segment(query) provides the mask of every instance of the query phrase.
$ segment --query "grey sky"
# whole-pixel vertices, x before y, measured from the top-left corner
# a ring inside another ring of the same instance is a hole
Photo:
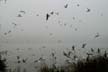
[[[17,48],[22,48],[31,47],[37,50],[44,46],[48,47],[49,50],[48,51],[55,48],[56,51],[61,52],[60,47],[63,51],[66,48],[71,48],[72,45],[75,45],[80,48],[83,43],[87,43],[87,47],[89,48],[93,47],[107,48],[108,46],[108,4],[108,0],[7,0],[7,2],[5,4],[3,0],[0,0],[0,44],[1,48],[5,49],[8,48],[8,49],[13,51],[14,50]],[[46,14],[49,14],[50,14],[50,15],[49,19],[46,22]],[[100,36],[95,38],[95,37],[98,33],[99,35]],[[53,11],[55,13],[52,15],[50,13]],[[67,8],[64,8],[64,7],[67,3]],[[42,50],[41,51],[44,55],[44,50]],[[23,55],[25,53],[26,55],[26,49],[24,53],[23,51]],[[21,15],[21,17],[18,17],[18,15]],[[20,12],[23,11],[25,12]]]

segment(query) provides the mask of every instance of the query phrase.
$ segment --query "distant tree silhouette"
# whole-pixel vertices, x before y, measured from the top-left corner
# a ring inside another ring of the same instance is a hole
[[[76,70],[75,72],[108,72],[108,57],[100,56],[97,57],[93,59],[89,59],[84,62],[85,61],[78,61],[78,63],[76,65],[75,71]]]
[[[0,54],[0,72],[6,72],[6,67],[5,60],[2,60],[2,56]]]

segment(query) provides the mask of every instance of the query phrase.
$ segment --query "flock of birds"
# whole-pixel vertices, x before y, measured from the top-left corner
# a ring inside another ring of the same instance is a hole
[[[51,16],[55,14],[57,15],[57,16],[61,13],[52,11],[50,13],[46,13],[45,18],[46,21],[48,21]],[[18,61],[17,60],[18,65],[20,63],[27,63],[27,62],[29,58],[26,58],[24,59],[19,56],[16,56],[16,57]],[[26,12],[22,10],[20,11],[19,12],[19,13],[16,17],[20,18],[23,17],[24,14],[26,14]],[[72,52],[69,52],[67,53],[63,51],[63,55],[69,58]],[[34,60],[34,64],[35,63],[45,60],[43,57],[38,58],[40,59]],[[0,55],[6,54],[7,56],[8,52],[7,50],[5,51],[0,52]],[[3,34],[6,35],[7,35],[11,33],[12,31],[13,30],[8,30],[8,31]],[[86,49],[87,43],[83,43],[81,47],[82,48],[84,49],[85,47]],[[12,25],[14,25],[14,28],[18,26],[18,24],[14,22],[12,22]],[[96,38],[100,37],[100,34],[99,33],[95,33],[97,34],[93,37]],[[54,59],[56,59],[55,54],[56,53],[51,53],[52,57],[54,57]],[[86,11],[87,13],[92,11],[90,10],[92,9],[87,8]],[[73,44],[72,49],[72,51],[75,51],[75,47],[76,48]],[[65,3],[64,8],[68,8],[68,4],[66,4]],[[88,57],[93,54],[89,53],[85,53],[89,56]],[[94,50],[95,49],[91,48],[91,52],[94,52]],[[76,55],[73,56],[75,60],[77,57]],[[100,49],[98,47],[98,53],[100,53]],[[48,34],[51,36],[54,34],[52,33]],[[77,8],[78,7],[81,5],[77,4]],[[59,40],[58,40],[59,43],[63,41]],[[8,0],[4,0],[6,4],[6,2]],[[75,17],[73,17],[73,20],[75,20]],[[77,31],[77,28],[75,28],[75,31]],[[41,47],[44,48],[46,48],[46,46]],[[39,14],[35,15],[38,16],[39,16]],[[2,0],[0,0],[0,1],[4,1]],[[63,25],[66,26],[66,24]],[[59,21],[59,23],[60,23],[60,22]],[[18,50],[19,50],[19,49],[18,48]]]

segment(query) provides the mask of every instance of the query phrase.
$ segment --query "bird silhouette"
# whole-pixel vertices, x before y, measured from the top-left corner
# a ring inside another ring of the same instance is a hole
[[[70,50],[68,53],[68,56],[70,56],[72,52]]]
[[[77,4],[77,8],[78,7],[81,5]]]
[[[24,14],[27,13],[25,11],[21,10],[20,12]]]
[[[68,4],[64,5],[64,8],[67,8],[68,6]]]
[[[105,50],[104,55],[105,59],[106,58],[108,54]]]
[[[8,33],[11,33],[11,30],[9,30]]]
[[[82,49],[83,47],[84,49],[87,44],[85,42],[83,45],[82,43]]]
[[[15,26],[17,26],[17,24],[13,22],[11,23]]]
[[[67,58],[71,58],[70,57],[67,53],[63,51],[63,55],[67,57]]]
[[[57,15],[59,15],[59,12],[54,13]]]
[[[79,29],[75,28],[75,32],[76,31]]]
[[[46,22],[49,18],[50,16],[47,12],[46,17]]]
[[[50,36],[54,35],[52,34],[54,33],[49,33]]]
[[[75,17],[71,18],[74,20],[75,20]]]
[[[98,32],[95,36],[95,38],[99,37],[100,35]]]
[[[101,50],[98,48],[97,52],[100,53]]]
[[[94,50],[95,49],[91,48],[91,52],[94,52]]]
[[[34,63],[37,63],[38,61],[39,60],[35,60]]]
[[[49,14],[53,15],[55,13],[53,11]]]
[[[90,9],[88,7],[86,12],[90,12],[92,10]]]
[[[93,55],[92,53],[86,53],[88,56]]]
[[[55,55],[56,54],[52,52],[51,54],[54,58]]]
[[[27,62],[27,58],[25,59],[23,59],[22,62],[25,63]]]
[[[22,17],[21,13],[20,15],[19,13],[17,17]]]
[[[75,50],[75,46],[73,44],[72,49],[73,50]]]
[[[20,58],[20,56],[17,56],[18,61]]]
[[[6,31],[4,34],[5,35],[7,35]]]

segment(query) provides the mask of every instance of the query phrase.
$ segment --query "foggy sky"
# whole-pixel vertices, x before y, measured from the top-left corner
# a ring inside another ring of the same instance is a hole
[[[14,54],[23,54],[24,56],[28,56],[33,54],[31,53],[36,53],[38,54],[37,57],[41,56],[42,54],[45,55],[45,54],[48,55],[52,49],[55,49],[58,53],[58,54],[67,48],[71,48],[72,45],[74,45],[79,48],[81,47],[83,43],[87,43],[86,49],[87,48],[107,48],[108,46],[108,0],[7,0],[6,4],[3,0],[1,0],[0,3],[0,45],[1,49],[7,49],[11,51],[13,51],[12,54],[13,54],[12,56],[14,56]],[[18,53],[15,50],[18,48],[20,48],[25,51]],[[46,14],[49,14],[50,16],[47,21],[46,18]],[[33,48],[33,50],[29,51],[28,52],[27,48]],[[47,48],[47,50],[45,49],[42,50],[41,48]],[[51,16],[51,12],[54,12],[53,16],[52,14]],[[20,13],[21,17],[17,17]],[[38,53],[38,49],[42,52],[40,53],[39,51]],[[67,5],[67,8],[64,7]],[[25,12],[20,12],[23,11]]]

